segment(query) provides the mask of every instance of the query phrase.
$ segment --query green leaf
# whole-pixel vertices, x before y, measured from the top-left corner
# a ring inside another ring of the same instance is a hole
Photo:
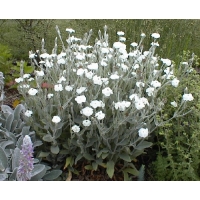
[[[72,158],[73,157],[67,157],[66,160],[65,165],[63,169],[66,169],[71,162]]]
[[[0,173],[0,181],[3,181],[7,179],[8,177],[9,176],[5,173]]]
[[[128,144],[129,140],[130,139],[124,139],[116,145],[120,146],[118,145],[123,146],[124,146]]]
[[[16,181],[17,179],[17,169],[19,168],[15,168],[11,175],[9,177],[9,181]]]
[[[62,171],[60,170],[53,170],[49,173],[44,175],[43,180],[50,181],[54,180],[59,177],[62,173]]]
[[[109,177],[112,178],[114,174],[114,169],[115,163],[112,161],[108,161],[106,165],[107,168],[106,171]]]
[[[60,150],[58,146],[58,145],[54,146],[51,146],[50,149],[53,154],[58,154]]]
[[[127,168],[123,170],[123,171],[131,174],[135,176],[138,176],[139,172],[138,170],[131,168]]]
[[[93,156],[92,156],[88,153],[84,153],[83,156],[88,160],[94,160]]]
[[[108,153],[102,153],[101,157],[102,155],[102,159],[104,159],[110,154]]]
[[[10,146],[10,148],[14,149],[15,147],[15,145],[13,141],[12,140],[9,140],[1,142],[1,144],[0,144],[2,148],[3,149],[4,149],[8,146]]]
[[[42,158],[43,157],[47,157],[49,154],[49,152],[40,152],[39,156],[37,156]]]
[[[11,126],[14,118],[14,114],[12,113],[6,118],[6,122],[5,127],[9,132],[11,130]]]
[[[46,171],[45,165],[39,164],[35,165],[34,164],[34,169],[32,170],[31,177],[31,181],[38,181],[39,180],[45,175]]]
[[[84,168],[87,170],[93,170],[93,167],[90,165],[86,165]]]
[[[52,142],[53,140],[53,136],[52,138],[51,134],[46,134],[45,137],[44,135],[42,139],[47,142]]]
[[[38,140],[34,142],[33,145],[34,148],[38,146],[41,146],[43,144],[42,141]]]
[[[7,167],[8,166],[8,162],[6,154],[4,150],[0,147],[0,171],[4,171]]]
[[[124,179],[124,181],[130,181],[130,180],[129,176],[127,172],[123,171]]]
[[[75,164],[77,164],[77,162],[83,157],[80,153],[76,158],[75,160]]]
[[[151,142],[144,141],[142,142],[137,146],[136,145],[135,149],[142,150],[151,146],[152,146],[153,143]]]
[[[104,149],[100,150],[97,154],[98,159],[100,157],[102,153],[107,153],[108,151],[108,149]]]
[[[92,162],[92,167],[94,171],[95,169],[95,172],[98,168],[98,164],[96,162]]]
[[[131,162],[131,159],[129,155],[125,153],[121,153],[120,152],[119,157],[125,161],[130,162]]]

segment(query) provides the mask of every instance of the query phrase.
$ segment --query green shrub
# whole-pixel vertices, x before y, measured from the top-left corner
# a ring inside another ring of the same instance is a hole
[[[151,169],[151,173],[155,180],[159,180],[166,181],[170,180],[183,181],[200,180],[199,166],[200,160],[200,122],[199,113],[200,105],[199,96],[200,84],[199,75],[194,71],[192,73],[184,77],[177,91],[172,91],[171,94],[169,92],[169,101],[173,101],[174,97],[178,98],[179,93],[186,85],[188,89],[194,96],[194,101],[190,102],[189,108],[191,112],[188,115],[175,119],[161,127],[156,131],[158,143],[157,144],[160,150],[159,149],[158,155],[156,161],[152,163]],[[168,106],[162,111],[168,116],[173,115],[174,109],[172,106]],[[188,58],[189,52],[184,52],[182,57],[183,61]],[[179,70],[177,66],[177,71]]]

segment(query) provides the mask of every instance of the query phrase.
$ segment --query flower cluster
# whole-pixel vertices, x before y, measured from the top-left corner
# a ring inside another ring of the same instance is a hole
[[[117,32],[119,39],[110,48],[105,27],[103,37],[99,31],[100,38],[95,40],[95,44],[91,46],[87,43],[91,35],[91,31],[82,39],[71,36],[76,32],[72,29],[66,29],[69,35],[66,41],[66,46],[62,39],[63,48],[61,53],[57,54],[57,42],[55,45],[51,55],[45,52],[40,55],[40,70],[35,70],[35,84],[31,84],[30,77],[27,73],[16,79],[19,84],[19,90],[24,97],[27,108],[26,115],[28,120],[32,118],[32,125],[45,129],[46,133],[52,132],[53,141],[59,140],[58,133],[61,129],[67,135],[65,143],[66,148],[71,151],[70,144],[77,145],[76,147],[81,149],[82,154],[93,151],[98,152],[107,151],[112,152],[117,149],[117,152],[124,153],[124,148],[120,141],[127,145],[126,150],[131,155],[137,145],[142,144],[143,140],[148,138],[157,124],[156,117],[167,103],[172,106],[181,113],[184,108],[180,102],[182,102],[186,105],[188,101],[193,101],[193,96],[189,93],[183,94],[182,99],[175,99],[166,103],[162,100],[167,98],[166,93],[169,87],[172,91],[178,88],[180,83],[181,78],[175,72],[173,62],[167,58],[160,58],[155,52],[159,45],[158,40],[161,36],[157,33],[153,33],[151,45],[149,51],[143,51],[142,43],[146,35],[142,32],[141,39],[138,43],[132,41],[130,52],[127,51],[125,33],[121,31]],[[184,73],[189,73],[188,69],[190,68],[189,64],[184,66]],[[94,142],[100,137],[98,145]],[[52,122],[57,125],[52,129]],[[50,87],[43,87],[44,83]],[[24,85],[29,85],[29,87],[20,87]],[[41,123],[40,126],[33,122]],[[57,29],[60,38],[60,33]]]
[[[33,164],[33,145],[30,136],[26,135],[23,140],[22,148],[20,152],[21,154],[20,160],[19,162],[19,166],[17,172],[17,176],[19,181],[26,181],[31,179],[31,173],[34,167]]]

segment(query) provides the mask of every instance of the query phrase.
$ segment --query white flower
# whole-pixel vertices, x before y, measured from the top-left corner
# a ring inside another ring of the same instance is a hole
[[[177,103],[174,101],[172,102],[171,103],[171,104],[173,107],[177,107]]]
[[[119,79],[119,76],[116,74],[111,74],[110,79],[114,80]]]
[[[118,31],[117,34],[119,36],[123,36],[124,34],[124,32],[120,31]]]
[[[148,99],[144,97],[143,97],[138,100],[142,101],[144,104],[145,105],[149,105]]]
[[[77,96],[75,99],[75,101],[79,104],[84,103],[82,102],[86,102],[86,97],[83,95],[79,95],[81,96]]]
[[[29,117],[34,113],[30,110],[25,110],[27,111],[23,114],[28,117]]]
[[[187,94],[184,94],[183,96],[183,100],[186,101],[192,101],[194,98],[191,93]]]
[[[23,78],[28,78],[32,75],[28,74],[25,74],[24,73]]]
[[[52,121],[54,123],[59,123],[61,120],[62,119],[58,116],[53,116]]]
[[[119,41],[121,42],[125,42],[126,40],[126,38],[124,37],[119,37]]]
[[[126,45],[123,43],[119,42],[115,42],[113,45],[113,48],[118,49],[126,49]]]
[[[94,108],[101,107],[101,102],[97,100],[93,100],[92,102],[91,100],[90,106]]]
[[[54,96],[52,93],[49,93],[47,96],[48,100],[49,99]]]
[[[71,130],[76,133],[80,132],[80,127],[76,125],[75,125],[73,126],[72,126]]]
[[[60,64],[65,64],[66,62],[64,58],[62,58],[58,60],[57,63]]]
[[[156,80],[151,82],[151,86],[153,86],[155,88],[161,87],[161,83],[158,81]]]
[[[107,48],[101,48],[101,52],[106,54],[109,53],[109,49]]]
[[[44,53],[39,56],[44,59],[49,57],[49,54],[48,53]]]
[[[85,58],[85,54],[83,53],[77,53],[76,55],[76,59],[79,60],[84,60]]]
[[[66,81],[66,78],[64,76],[60,76],[62,77],[57,81],[57,83],[61,83],[62,81]]]
[[[90,72],[85,72],[85,76],[89,79],[93,79],[92,78],[94,74],[92,71],[88,71]]]
[[[73,89],[73,87],[69,85],[68,84],[65,88],[66,91],[72,91]]]
[[[21,77],[17,78],[15,78],[15,81],[18,83],[23,82],[24,79]]]
[[[28,92],[28,94],[33,96],[37,94],[38,90],[33,88],[30,88]]]
[[[114,104],[115,106],[115,108],[116,110],[125,111],[125,109],[129,107],[131,104],[131,102],[125,101],[121,101],[123,102],[118,102]]]
[[[29,80],[29,82],[34,80],[34,78],[30,77],[32,78],[27,79],[28,82]]]
[[[128,66],[124,64],[121,64],[121,67],[124,72],[126,72],[128,70]]]
[[[103,82],[102,81],[101,77],[96,75],[94,76],[93,76],[92,80],[93,78],[93,83],[98,85],[102,85]]]
[[[107,63],[106,62],[102,60],[101,62],[101,66],[106,67],[107,65]]]
[[[143,33],[139,36],[143,37],[146,37],[145,33]]]
[[[85,87],[81,87],[77,89],[76,90],[77,94],[81,94],[83,92],[87,91],[87,88]]]
[[[156,39],[160,38],[160,34],[156,33],[154,33],[150,35],[152,36],[152,37]]]
[[[95,116],[98,120],[101,120],[105,118],[105,113],[104,113],[101,111],[100,111],[96,113]]]
[[[98,70],[98,63],[92,63],[86,67],[89,69],[92,70]]]
[[[62,91],[63,89],[63,88],[62,84],[58,84],[54,85],[54,90],[57,91]]]
[[[108,78],[101,78],[102,82],[106,85],[109,83]]]
[[[85,70],[83,68],[79,68],[77,71],[77,75],[80,76],[82,76],[84,74]]]
[[[152,96],[154,92],[155,88],[154,90],[154,87],[150,87],[146,89],[146,91],[148,95],[148,96]]]
[[[113,94],[113,91],[108,87],[107,87],[103,89],[102,92],[104,95],[108,97],[112,94]]]
[[[134,42],[130,44],[132,47],[137,47],[138,45],[138,43]]]
[[[135,102],[135,106],[137,110],[140,110],[145,107],[145,104],[142,102],[144,101],[138,100]]]
[[[20,85],[20,88],[30,88],[30,85],[26,84],[22,84],[24,85]]]
[[[137,94],[133,94],[129,96],[129,99],[132,100],[134,99],[135,101],[139,99],[138,95]]]
[[[171,83],[173,85],[171,86],[178,87],[178,85],[180,81],[176,78],[174,78]]]
[[[140,82],[136,82],[136,86],[138,87],[142,87],[140,86],[144,87],[146,85],[144,83],[139,81]]]
[[[146,128],[140,128],[138,132],[140,137],[143,137],[144,138],[148,136],[148,129]]]
[[[84,126],[88,126],[87,127],[91,125],[91,121],[89,120],[83,120],[83,122],[82,122]]]
[[[158,42],[152,42],[151,45],[153,46],[157,46],[158,48],[159,44]]]
[[[72,33],[76,33],[74,32],[76,31],[70,28],[66,28],[66,32]]]
[[[37,76],[44,76],[44,71],[40,70],[42,71],[39,71],[35,70],[36,77]]]
[[[139,64],[135,64],[132,68],[135,70],[139,68]]]
[[[168,66],[172,65],[171,64],[171,60],[167,59],[165,59],[161,58],[161,60],[163,63],[164,64]]]
[[[93,109],[89,107],[87,107],[83,108],[80,112],[82,114],[88,117],[92,115],[93,113]]]

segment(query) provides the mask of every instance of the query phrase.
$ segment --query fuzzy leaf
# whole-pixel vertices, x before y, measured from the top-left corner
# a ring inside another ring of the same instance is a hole
[[[54,180],[59,177],[62,173],[62,171],[60,170],[53,170],[49,173],[44,175],[43,180],[47,181],[51,181]]]
[[[16,181],[17,179],[17,169],[19,168],[15,168],[11,175],[9,177],[9,181]]]
[[[130,156],[126,153],[120,153],[119,156],[120,158],[124,160],[124,161],[131,162],[131,160]]]
[[[25,108],[22,104],[18,104],[20,105],[17,105],[14,111],[14,119],[18,121],[20,118],[20,112],[21,114],[22,110],[25,110]]]
[[[17,120],[13,120],[13,123],[12,123],[10,131],[13,132],[14,132],[17,126],[18,122]]]
[[[60,150],[58,146],[58,145],[54,146],[51,146],[50,149],[53,154],[58,154]]]
[[[115,163],[112,161],[108,161],[106,165],[106,171],[109,177],[112,178],[114,173],[114,169]]]
[[[0,173],[0,181],[3,181],[7,179],[8,177],[9,176],[5,173]]]
[[[6,154],[2,148],[0,146],[0,171],[4,171],[7,167],[8,166],[8,162]]]
[[[123,146],[124,146],[128,144],[129,140],[128,139],[124,139],[116,145],[120,146],[118,145]]]
[[[38,146],[41,146],[43,144],[42,141],[38,140],[34,142],[33,145],[34,148]]]
[[[46,171],[45,165],[39,164],[35,165],[34,164],[34,169],[32,170],[31,177],[31,181],[38,181],[39,180],[45,175]]]
[[[152,146],[153,143],[151,142],[144,141],[142,142],[137,146],[136,145],[135,149],[142,150],[151,146]]]
[[[21,156],[20,152],[20,149],[17,147],[16,147],[12,156],[12,168],[13,170],[19,166],[20,154]]]
[[[102,155],[102,159],[104,159],[110,154],[108,153],[102,153],[101,157]]]
[[[1,145],[2,149],[5,149],[6,147],[11,145],[11,147],[9,147],[14,149],[15,147],[15,145],[13,141],[11,140],[7,140],[9,141],[5,141],[1,142]]]
[[[42,139],[47,142],[52,142],[53,140],[53,136],[52,138],[51,134],[46,134],[45,137],[44,135]]]
[[[2,109],[3,113],[7,113],[12,114],[13,112],[12,108],[10,106],[6,105],[2,105],[1,107],[1,111]]]
[[[22,136],[29,135],[29,134],[30,130],[29,132],[30,126],[24,126],[22,129]]]
[[[16,144],[16,145],[20,150],[23,143],[23,138],[25,137],[21,136],[18,140]]]
[[[12,112],[6,119],[5,129],[6,128],[9,132],[11,130],[11,126],[14,118],[14,116]]]

